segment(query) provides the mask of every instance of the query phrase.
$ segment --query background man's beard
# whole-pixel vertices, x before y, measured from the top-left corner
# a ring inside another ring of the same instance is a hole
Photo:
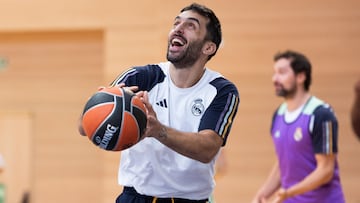
[[[171,45],[168,45],[167,58],[167,60],[174,64],[175,67],[180,68],[186,68],[192,66],[198,59],[200,55],[202,47],[204,43],[203,41],[199,42],[194,42],[186,49],[177,56],[171,56],[169,52],[169,46]]]
[[[291,98],[295,95],[296,91],[296,87],[294,87],[292,88],[288,90],[287,90],[283,88],[279,90],[276,91],[276,95],[282,97],[287,98]]]

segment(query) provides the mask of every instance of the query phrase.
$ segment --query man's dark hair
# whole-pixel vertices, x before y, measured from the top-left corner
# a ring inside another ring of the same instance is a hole
[[[195,3],[192,4],[182,9],[181,12],[187,11],[190,10],[195,12],[209,19],[209,21],[206,26],[207,30],[207,33],[205,39],[214,42],[216,45],[216,50],[213,54],[209,56],[208,61],[211,57],[215,55],[220,45],[222,38],[222,34],[220,22],[216,15],[215,14],[212,10],[202,5]]]
[[[290,50],[286,50],[288,51],[277,53],[274,57],[274,61],[277,61],[282,58],[285,58],[290,60],[290,65],[293,70],[295,74],[298,74],[304,71],[306,78],[304,82],[304,88],[307,92],[308,91],[311,84],[311,80],[312,80],[311,76],[311,72],[312,66],[310,62],[306,56],[298,52]]]

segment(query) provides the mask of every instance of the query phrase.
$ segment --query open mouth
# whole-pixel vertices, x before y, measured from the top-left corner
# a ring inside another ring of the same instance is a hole
[[[170,42],[172,47],[181,47],[185,45],[186,43],[186,39],[181,36],[176,35],[175,37],[174,35]]]
[[[174,38],[173,40],[172,38],[171,45],[174,46],[182,46],[186,43],[178,38]]]

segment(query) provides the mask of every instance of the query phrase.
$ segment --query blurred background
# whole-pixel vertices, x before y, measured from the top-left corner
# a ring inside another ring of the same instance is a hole
[[[30,194],[29,201],[35,203],[59,203],[63,202],[112,203],[123,188],[117,184],[117,172],[119,161],[119,152],[106,152],[96,147],[85,137],[81,137],[77,131],[77,120],[88,97],[100,86],[106,86],[120,73],[131,66],[165,61],[167,36],[175,17],[183,7],[193,2],[186,0],[143,0],[135,1],[113,0],[67,0],[57,1],[35,0],[0,0],[0,151],[6,164],[0,179],[6,187],[7,203],[20,203],[26,194]],[[223,43],[217,55],[209,62],[208,67],[220,72],[236,84],[241,95],[239,111],[225,149],[226,168],[217,178],[215,197],[218,203],[248,203],[266,177],[275,159],[274,151],[269,133],[272,113],[282,100],[275,96],[271,78],[274,53],[290,49],[302,52],[309,57],[313,66],[313,83],[310,89],[312,93],[331,104],[335,110],[339,121],[339,157],[341,179],[348,203],[360,203],[360,141],[356,139],[350,125],[350,109],[354,96],[353,85],[360,77],[360,1],[354,0],[341,1],[335,0],[306,0],[298,1],[278,0],[274,1],[232,0],[217,1],[213,0],[198,0],[213,9],[221,21],[223,30]]]

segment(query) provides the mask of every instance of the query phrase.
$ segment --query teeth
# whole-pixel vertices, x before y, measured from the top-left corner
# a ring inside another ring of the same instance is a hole
[[[179,39],[175,38],[172,40],[172,44],[176,44],[174,43],[181,45],[181,46],[185,44]]]

